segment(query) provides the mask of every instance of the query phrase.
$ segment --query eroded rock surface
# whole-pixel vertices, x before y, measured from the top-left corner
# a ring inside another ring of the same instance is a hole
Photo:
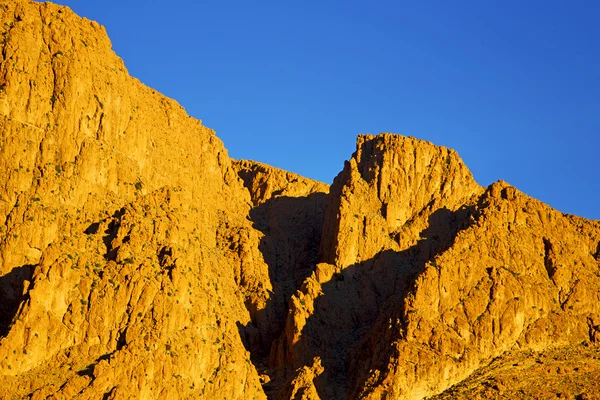
[[[138,398],[417,399],[429,396],[475,398],[559,395],[592,397],[597,391],[600,332],[600,223],[558,212],[501,181],[481,188],[455,151],[417,139],[390,134],[358,136],[356,151],[331,186],[253,161],[231,160],[215,133],[187,115],[181,106],[130,77],[101,26],[54,4],[9,0],[0,4],[1,45],[0,64],[0,371],[0,398]],[[514,379],[525,372],[531,375],[528,381]],[[551,392],[540,389],[547,380]]]
[[[243,331],[259,370],[269,376],[270,383],[264,387],[270,392],[281,378],[280,374],[273,374],[269,367],[268,357],[274,340],[281,335],[285,324],[289,301],[292,295],[315,269],[318,259],[318,253],[326,206],[328,185],[256,162],[243,160],[236,161],[234,165],[251,196],[253,207],[249,215],[254,227],[262,235],[259,248],[269,268],[269,276],[272,283],[271,297],[263,310],[258,312],[251,325],[246,327]],[[252,333],[257,331],[259,339],[254,341]]]
[[[525,195],[506,183],[498,182],[485,189],[479,187],[454,152],[419,140],[393,135],[359,136],[356,153],[332,185],[321,247],[321,263],[292,299],[286,329],[275,350],[275,364],[286,370],[289,376],[301,375],[318,359],[324,368],[314,382],[319,398],[421,398],[437,393],[462,380],[494,358],[511,349],[543,351],[582,342],[597,343],[599,311],[600,271],[595,249],[600,238],[600,223],[560,213]],[[289,378],[289,386],[306,380]]]
[[[3,35],[0,75],[0,165],[3,176],[0,185],[0,260],[3,334],[0,344],[0,378],[9,398],[31,395],[35,398],[80,396],[86,398],[124,398],[135,394],[141,398],[190,397],[201,395],[217,398],[264,397],[259,378],[240,337],[237,326],[251,322],[245,304],[263,303],[269,286],[268,269],[258,248],[260,238],[246,217],[250,210],[250,199],[221,142],[210,129],[186,115],[182,107],[128,76],[121,60],[114,53],[102,26],[76,16],[68,8],[46,3],[6,1],[0,5]]]

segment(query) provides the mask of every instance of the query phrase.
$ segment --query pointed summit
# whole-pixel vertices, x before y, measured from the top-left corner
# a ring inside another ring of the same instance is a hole
[[[430,215],[440,208],[454,210],[464,203],[466,199],[483,191],[455,151],[426,141],[394,134],[360,135],[357,140],[357,149],[333,183],[326,216],[321,253],[321,261],[343,267],[371,258],[376,253],[386,249],[401,250],[407,246],[414,244],[416,228],[424,228]]]

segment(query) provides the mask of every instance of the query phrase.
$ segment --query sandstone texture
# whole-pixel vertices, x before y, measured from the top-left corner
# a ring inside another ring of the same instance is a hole
[[[3,176],[0,189],[0,263],[3,312],[3,337],[0,342],[0,371],[4,398],[47,397],[116,398],[169,398],[206,396],[216,398],[264,398],[258,375],[241,340],[237,327],[251,322],[245,303],[263,303],[269,287],[268,269],[258,249],[260,238],[247,218],[252,203],[223,146],[212,130],[186,115],[182,107],[129,77],[121,60],[114,54],[103,27],[78,17],[67,8],[47,3],[9,2],[0,4],[3,33],[0,92],[0,165]]]
[[[130,77],[121,59],[114,54],[103,26],[77,16],[66,7],[23,0],[5,0],[0,8],[0,399],[127,399],[314,399],[598,398],[600,370],[600,222],[563,214],[501,181],[481,188],[455,151],[410,137],[390,134],[359,135],[355,152],[331,186],[257,162],[231,159],[215,132],[188,116],[181,106]]]
[[[423,398],[441,392],[508,351],[537,352],[584,343],[597,345],[600,291],[598,246],[600,239],[600,224],[556,211],[503,182],[498,182],[485,189],[478,186],[454,152],[416,139],[386,134],[359,137],[356,152],[331,187],[321,244],[320,263],[292,299],[285,331],[276,348],[275,365],[294,370],[291,375],[302,376],[318,360],[323,370],[313,381],[319,398]],[[302,385],[309,390],[304,380],[291,378],[288,385]],[[416,195],[402,197],[406,191]]]

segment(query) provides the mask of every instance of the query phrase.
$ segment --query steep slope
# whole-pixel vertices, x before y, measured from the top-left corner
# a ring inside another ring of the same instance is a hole
[[[215,133],[187,115],[181,106],[130,77],[99,24],[75,16],[69,9],[48,3],[8,0],[0,4],[2,38],[0,58],[0,383],[0,398],[144,398],[416,399],[438,395],[442,398],[545,396],[550,393],[590,396],[596,393],[600,337],[600,222],[563,214],[501,182],[480,188],[455,151],[417,139],[389,134],[358,136],[357,149],[331,186],[253,161],[231,160]],[[518,373],[531,373],[529,380],[514,380]]]
[[[293,393],[309,393],[306,398],[421,398],[442,391],[511,348],[537,351],[598,340],[600,272],[597,250],[600,239],[600,224],[560,213],[501,182],[482,190],[454,152],[418,140],[392,135],[358,137],[357,151],[333,184],[326,214],[321,252],[322,263],[292,299],[286,329],[275,352],[274,364],[287,371],[288,383],[281,393],[281,399]]]
[[[378,136],[362,135],[357,138],[357,150],[333,183],[323,235],[324,239],[321,248],[321,261],[344,268],[350,265],[370,259],[379,252],[388,249],[401,251],[415,244],[421,231],[426,227],[430,216],[442,207],[454,212],[468,198],[482,191],[455,151],[412,138],[397,135],[383,134]]]
[[[585,342],[597,344],[599,324],[600,265],[594,253],[600,240],[600,224],[560,213],[501,182],[493,185],[481,196],[467,227],[458,232],[450,248],[431,260],[415,281],[401,308],[386,315],[389,325],[383,319],[380,326],[390,346],[384,350],[381,343],[370,342],[364,349],[371,357],[372,362],[359,367],[368,377],[358,392],[359,397],[378,398],[391,395],[399,398],[420,397],[436,393],[465,378],[476,369],[510,349],[539,351]]]
[[[1,341],[0,352],[5,383],[16,390],[10,394],[21,396],[33,393],[33,398],[46,398],[51,395],[99,398],[107,394],[113,398],[127,398],[133,394],[139,398],[192,397],[202,394],[215,398],[244,398],[261,394],[258,378],[240,341],[236,323],[246,323],[248,318],[234,281],[233,268],[223,268],[230,261],[214,248],[192,239],[202,219],[183,199],[178,189],[162,189],[125,206],[113,216],[92,224],[92,229],[59,241],[46,250],[35,270],[31,285],[8,335]]]
[[[106,394],[118,399],[138,392],[143,399],[170,395],[195,396],[201,393],[218,398],[263,397],[257,373],[239,337],[236,324],[247,325],[251,319],[243,304],[265,304],[270,287],[267,267],[258,248],[260,238],[247,219],[251,199],[232,166],[223,145],[210,129],[186,115],[181,106],[130,78],[100,25],[75,16],[68,8],[25,1],[7,1],[0,5],[3,36],[0,69],[0,162],[0,272],[3,337],[0,342],[0,373],[3,386],[13,388],[6,396],[33,394],[39,399],[59,391],[94,399]]]
[[[371,330],[379,315],[386,315],[385,309],[400,306],[414,276],[422,272],[425,262],[450,244],[452,234],[469,212],[463,203],[475,199],[482,191],[455,152],[420,140],[396,135],[385,134],[377,136],[363,135],[358,138],[356,151],[332,185],[326,214],[321,247],[321,262],[313,275],[306,280],[301,290],[292,298],[285,331],[273,350],[272,363],[283,371],[293,381],[297,371],[313,374],[315,368],[320,371],[314,391],[322,398],[345,398],[351,394],[353,383],[362,378],[352,373],[353,363],[362,359],[362,355],[353,353],[363,340],[378,340],[381,332]],[[296,390],[283,389],[281,399]]]
[[[271,381],[265,388],[269,391],[278,386],[281,377],[268,368],[268,357],[273,341],[283,332],[290,297],[301,285],[305,278],[314,271],[317,260],[329,186],[312,180],[256,162],[243,160],[233,163],[249,192],[254,206],[250,212],[250,219],[255,227],[262,235],[259,248],[269,268],[269,274],[272,284],[272,294],[264,310],[255,317],[251,326],[245,328],[244,332],[250,342],[254,328],[259,332],[259,340],[251,344],[250,348],[255,362]]]

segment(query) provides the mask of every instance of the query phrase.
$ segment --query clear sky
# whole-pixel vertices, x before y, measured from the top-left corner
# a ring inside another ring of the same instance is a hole
[[[354,150],[357,133],[393,132],[412,136],[457,149],[482,186],[500,179],[564,212],[600,220],[600,4],[597,0],[399,1],[338,1],[318,0],[292,1],[112,0],[98,1],[58,0],[79,14],[105,25],[117,54],[123,58],[130,74],[182,104],[190,114],[217,131],[232,157],[252,159],[330,183]]]

